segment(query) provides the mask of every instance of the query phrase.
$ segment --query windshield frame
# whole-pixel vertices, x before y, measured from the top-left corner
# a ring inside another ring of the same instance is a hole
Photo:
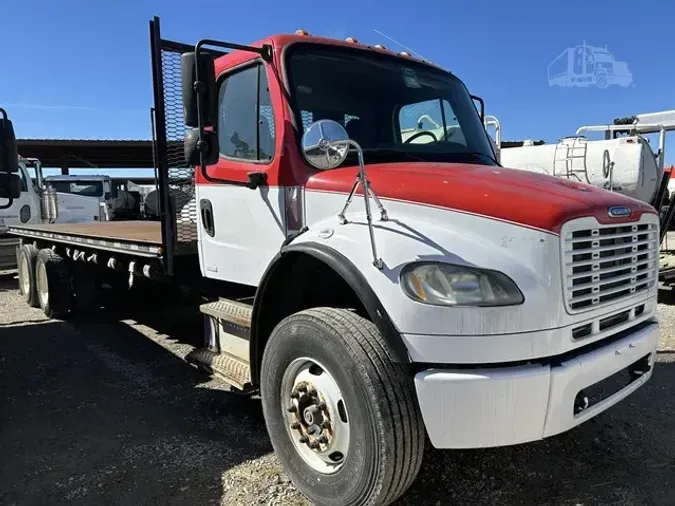
[[[462,90],[471,102],[471,108],[480,127],[488,150],[486,153],[476,154],[476,160],[481,157],[483,162],[462,160],[453,158],[466,158],[468,154],[458,153],[423,153],[413,148],[412,150],[400,149],[401,153],[408,155],[409,159],[416,157],[422,159],[425,155],[429,156],[434,155],[449,158],[445,160],[428,160],[437,163],[472,163],[500,167],[497,154],[491,141],[472,96],[464,82],[457,76],[450,71],[436,65],[410,57],[404,57],[392,52],[377,51],[372,49],[357,46],[352,47],[341,44],[333,44],[310,41],[299,41],[290,43],[284,46],[280,54],[281,74],[285,91],[285,97],[290,113],[299,152],[302,157],[302,137],[304,132],[301,112],[298,107],[293,86],[293,76],[291,70],[291,58],[298,51],[305,51],[312,52],[313,50],[352,54],[361,57],[390,62],[394,64],[401,64],[416,69],[420,69],[424,72],[435,73],[451,81]],[[398,115],[404,103],[392,111],[394,125],[399,126],[399,120]],[[348,156],[345,165],[351,165],[355,164],[356,157]],[[364,149],[364,155],[377,149]],[[395,149],[382,147],[382,151],[394,151]]]

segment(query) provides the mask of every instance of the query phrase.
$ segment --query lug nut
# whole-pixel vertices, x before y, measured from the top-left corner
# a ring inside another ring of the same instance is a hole
[[[330,427],[330,422],[328,420],[324,420],[321,424],[321,429],[329,429]]]
[[[325,402],[322,401],[317,404],[317,407],[321,410],[326,410],[327,406]]]
[[[312,388],[311,387],[308,391],[308,395],[311,396],[315,397],[317,394],[317,393],[316,389]]]
[[[291,413],[295,413],[297,411],[297,407],[293,404],[291,404],[287,409],[287,411]]]
[[[295,423],[291,424],[291,428],[295,430],[299,430],[301,428],[301,424],[297,422],[293,422]]]
[[[319,443],[317,441],[313,441],[309,443],[310,450],[311,449],[318,449],[319,447]]]
[[[299,397],[299,393],[294,391],[295,392],[292,392],[290,396],[292,400],[293,399],[298,399]]]
[[[299,442],[303,444],[307,444],[309,442],[309,438],[306,436],[302,436],[299,440]]]
[[[306,393],[307,391],[307,387],[305,385],[301,385],[297,387],[297,390],[302,393]]]
[[[317,438],[317,442],[321,444],[327,444],[328,442],[328,438],[324,435],[321,436]]]

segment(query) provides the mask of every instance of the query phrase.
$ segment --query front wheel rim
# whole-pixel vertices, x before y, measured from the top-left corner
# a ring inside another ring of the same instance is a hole
[[[40,263],[37,267],[36,272],[37,289],[39,300],[42,306],[42,307],[46,307],[49,301],[48,286],[47,278],[46,269],[44,264]]]
[[[350,444],[350,429],[347,406],[340,388],[333,377],[324,366],[312,359],[304,357],[294,360],[285,370],[281,384],[281,408],[289,436],[296,451],[311,468],[323,474],[332,474],[341,469],[348,455]]]

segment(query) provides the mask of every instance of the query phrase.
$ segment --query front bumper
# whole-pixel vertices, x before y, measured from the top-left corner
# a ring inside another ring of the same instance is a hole
[[[595,416],[635,391],[651,377],[659,335],[658,322],[649,321],[635,331],[609,344],[544,364],[540,363],[505,367],[484,367],[448,369],[431,369],[420,372],[414,378],[420,406],[427,432],[434,448],[470,448],[504,446],[537,440],[569,430]],[[575,400],[582,389],[587,389],[627,368],[647,356],[652,367],[638,378],[599,400],[581,412],[575,414]]]

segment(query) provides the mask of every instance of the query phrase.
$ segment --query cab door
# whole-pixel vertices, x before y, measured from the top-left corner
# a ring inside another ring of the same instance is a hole
[[[198,236],[200,244],[200,265],[204,276],[255,286],[286,237],[284,198],[284,187],[278,183],[279,147],[277,131],[281,122],[270,97],[270,82],[266,64],[261,60],[254,60],[221,75],[218,82],[218,122],[215,128],[219,141],[220,156],[217,164],[207,167],[207,179],[197,170],[197,184]],[[266,183],[254,189],[247,187],[246,183],[251,174],[265,179]]]

